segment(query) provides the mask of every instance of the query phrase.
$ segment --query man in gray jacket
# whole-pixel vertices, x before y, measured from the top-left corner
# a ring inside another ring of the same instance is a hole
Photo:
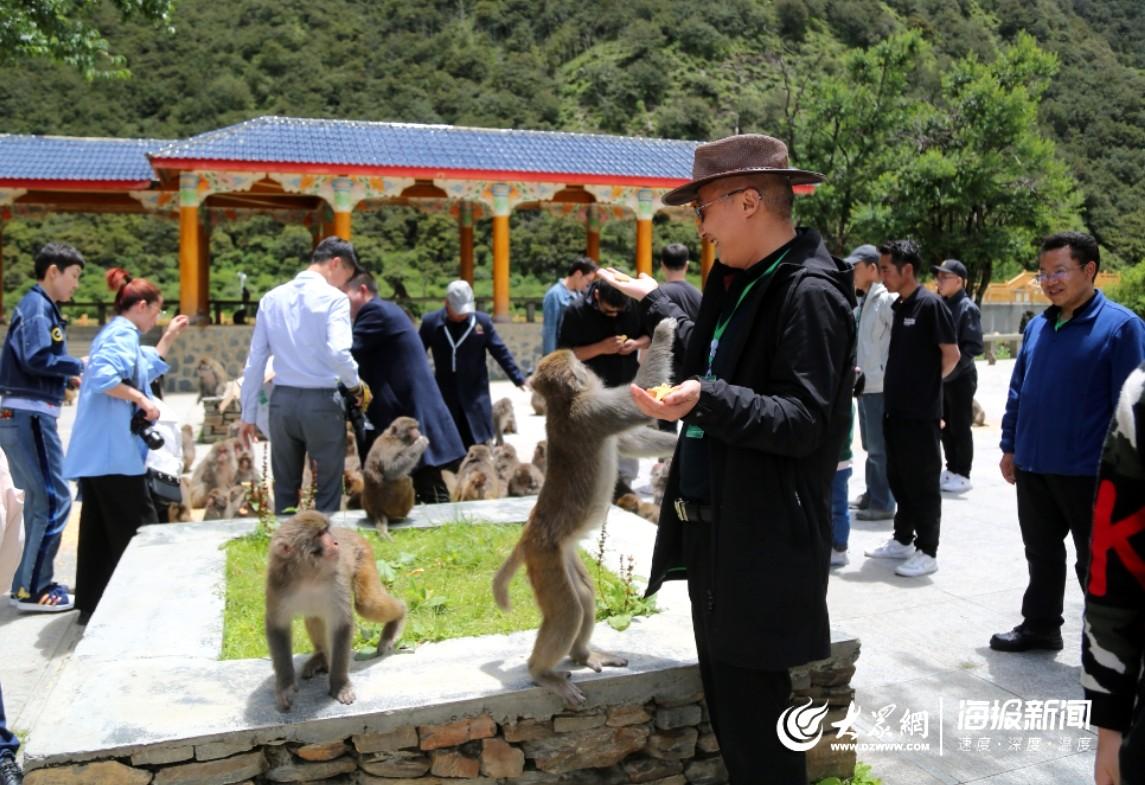
[[[863,293],[858,310],[857,362],[866,380],[858,404],[861,443],[867,454],[865,469],[866,490],[855,503],[858,508],[855,517],[860,520],[879,520],[894,518],[896,503],[887,479],[886,446],[883,430],[884,404],[883,381],[889,350],[893,314],[891,306],[898,297],[886,289],[881,280],[878,264],[880,255],[875,245],[863,244],[854,249],[844,261],[853,267],[855,288]]]

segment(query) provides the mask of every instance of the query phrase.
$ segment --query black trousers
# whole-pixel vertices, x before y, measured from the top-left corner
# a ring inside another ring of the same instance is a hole
[[[1072,535],[1077,555],[1074,567],[1076,576],[1084,592],[1089,560],[1089,550],[1096,477],[1051,475],[1027,472],[1015,469],[1019,521],[1029,573],[1029,582],[1022,603],[1023,627],[1035,632],[1051,632],[1061,628],[1066,575],[1066,559],[1065,536]]]
[[[969,478],[973,459],[972,421],[973,415],[973,398],[977,388],[977,372],[975,367],[971,366],[953,380],[943,385],[943,418],[945,425],[941,432],[942,447],[945,454],[947,471]]]
[[[939,538],[941,511],[941,498],[939,486],[941,470],[941,458],[938,423],[934,421],[905,419],[886,416],[883,423],[886,446],[888,479],[892,493],[898,504],[894,520],[894,539],[903,544],[914,543],[917,548],[932,556],[936,556]]]
[[[713,656],[710,641],[709,615],[705,600],[711,583],[710,524],[684,524],[689,527],[685,535],[689,589],[699,668],[709,715],[729,776],[729,785],[807,785],[805,753],[790,751],[780,743],[776,728],[780,714],[790,705],[791,685],[789,671],[769,671],[738,667],[718,660]]]
[[[76,608],[83,614],[90,614],[97,607],[117,565],[132,538],[140,526],[157,522],[156,512],[144,475],[106,475],[80,478],[78,483],[82,503],[77,551],[76,590]]]

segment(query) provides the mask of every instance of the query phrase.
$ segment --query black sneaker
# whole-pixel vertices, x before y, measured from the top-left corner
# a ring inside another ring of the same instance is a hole
[[[1009,631],[996,634],[990,638],[989,644],[992,649],[1005,652],[1023,652],[1031,650],[1041,650],[1058,651],[1063,649],[1063,641],[1060,631],[1045,633],[1031,632],[1020,625]]]
[[[0,757],[0,785],[22,785],[24,780],[22,770],[11,756]]]

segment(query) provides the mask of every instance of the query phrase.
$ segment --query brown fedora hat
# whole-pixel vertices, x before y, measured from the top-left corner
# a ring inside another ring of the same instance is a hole
[[[698,199],[698,189],[709,182],[722,178],[739,175],[762,174],[785,176],[792,185],[818,183],[825,180],[825,176],[818,173],[790,167],[787,145],[781,140],[763,134],[745,134],[728,137],[698,146],[694,151],[693,180],[665,194],[660,201],[668,205],[683,205]]]

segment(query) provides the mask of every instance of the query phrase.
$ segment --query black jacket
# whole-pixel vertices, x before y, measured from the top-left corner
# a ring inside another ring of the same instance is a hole
[[[831,540],[830,487],[849,424],[855,350],[854,291],[851,269],[830,256],[817,233],[801,229],[775,273],[755,286],[740,306],[741,327],[726,335],[714,368],[716,381],[702,381],[700,401],[683,421],[702,427],[709,442],[713,524],[682,524],[672,504],[679,491],[679,461],[674,459],[661,512],[648,593],[656,592],[664,580],[685,577],[688,560],[682,526],[714,526],[712,585],[701,589],[711,596],[695,597],[698,587],[689,585],[695,613],[708,613],[709,653],[715,659],[742,667],[777,670],[828,656],[830,639],[826,598]],[[724,279],[731,270],[718,262],[709,273],[698,318],[693,325],[662,293],[653,291],[641,305],[649,325],[668,315],[679,319],[678,340],[684,341],[684,378],[704,374],[709,343],[722,309],[740,295],[742,280],[725,292]]]
[[[510,351],[497,334],[490,315],[479,311],[474,314],[475,322],[473,330],[458,347],[456,373],[452,369],[452,349],[445,334],[447,317],[444,308],[424,315],[419,331],[423,346],[431,350],[434,362],[434,374],[443,398],[455,422],[465,422],[475,443],[487,443],[493,439],[492,408],[486,359],[486,351],[496,360],[515,385],[522,386],[525,380]]]
[[[960,353],[960,357],[955,369],[943,381],[947,383],[959,377],[974,366],[974,357],[981,355],[984,350],[980,310],[974,301],[966,294],[965,290],[960,290],[955,294],[942,300],[950,312],[954,323],[956,340]]]
[[[442,466],[461,459],[466,454],[457,428],[434,380],[424,348],[410,319],[402,309],[392,302],[376,298],[362,305],[353,323],[352,353],[359,366],[359,375],[370,387],[374,396],[366,414],[379,433],[400,416],[414,417],[430,443],[421,462],[426,466]]]

